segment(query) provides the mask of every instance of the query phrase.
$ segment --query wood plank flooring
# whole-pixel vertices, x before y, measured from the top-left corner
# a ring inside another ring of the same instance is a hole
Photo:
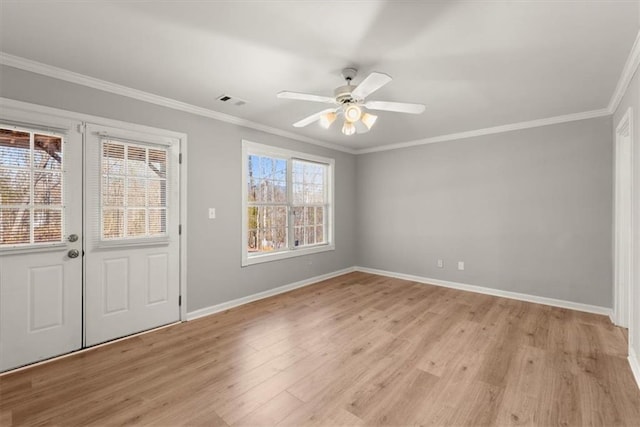
[[[208,425],[212,426],[275,425],[447,425],[640,426],[640,394],[627,362],[624,330],[613,326],[606,317],[360,273],[353,273],[197,320],[170,327],[0,377],[0,425]]]

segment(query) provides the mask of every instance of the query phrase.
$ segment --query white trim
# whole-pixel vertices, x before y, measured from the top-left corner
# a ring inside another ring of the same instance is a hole
[[[613,114],[607,109],[595,110],[540,119],[535,120],[504,125],[449,134],[411,141],[357,150],[354,154],[364,154],[398,149],[423,145],[434,143],[456,140],[520,130],[545,126],[607,116]]]
[[[640,360],[637,355],[633,349],[634,348],[629,348],[629,352],[628,359],[630,367],[636,382],[639,388],[640,388]]]
[[[159,147],[163,147],[160,149],[166,149],[175,143],[179,142],[177,138],[168,137],[164,138],[160,135],[153,135],[145,137],[143,136],[137,139],[135,135],[139,134],[139,132],[129,132],[123,129],[117,129],[110,132],[103,131],[95,133],[98,138],[102,140],[118,141],[124,144],[149,147],[150,146],[154,148]]]
[[[340,270],[306,279],[286,285],[275,288],[236,299],[200,309],[187,313],[187,320],[192,320],[220,312],[236,307],[283,293],[296,289],[307,286],[355,271],[355,267],[350,267],[345,269]]]
[[[610,308],[579,303],[495,289],[411,275],[357,266],[348,268],[302,280],[297,282],[211,306],[196,310],[187,313],[186,320],[191,320],[210,315],[252,302],[276,295],[356,271],[401,279],[421,283],[501,297],[562,308],[603,315],[610,316],[612,312]]]
[[[515,123],[499,126],[443,135],[417,140],[382,146],[362,149],[351,149],[341,145],[318,140],[280,129],[275,128],[227,114],[109,82],[6,53],[0,51],[0,64],[50,77],[161,106],[257,130],[271,134],[351,154],[361,154],[398,149],[438,142],[442,142],[543,126],[611,115],[617,106],[638,64],[640,55],[640,44],[637,38],[613,97],[607,108],[529,121]]]
[[[335,251],[335,244],[332,243],[328,244],[324,244],[301,248],[290,248],[279,251],[275,251],[257,255],[249,256],[246,252],[246,246],[243,246],[243,252],[242,267],[246,267],[252,265],[275,261],[302,256],[331,251]],[[242,237],[246,236],[245,232]]]
[[[126,97],[172,109],[210,118],[224,122],[237,125],[275,135],[335,150],[354,154],[354,150],[340,145],[318,140],[287,131],[275,128],[238,117],[147,92],[95,78],[67,70],[6,53],[0,51],[0,64],[61,80]]]
[[[638,31],[636,38],[625,64],[623,70],[607,108],[610,114],[614,113],[618,107],[640,63],[640,31]]]
[[[351,154],[364,154],[461,139],[525,129],[612,115],[618,107],[634,74],[640,65],[640,31],[639,31],[624,66],[620,77],[613,94],[606,108],[522,122],[443,135],[377,147],[361,149],[352,149],[336,144],[318,140],[216,111],[102,80],[0,51],[0,64],[69,82],[165,107],[265,132],[271,134]]]
[[[126,126],[131,132],[138,133],[143,133],[151,135],[172,137],[176,139],[182,139],[187,137],[185,133],[154,127],[101,117],[58,108],[29,103],[8,98],[0,97],[0,113],[5,114],[5,108],[33,114],[33,113],[51,116],[63,119],[91,123],[103,126],[112,127],[122,127]]]
[[[634,230],[633,179],[634,175],[633,124],[632,108],[630,106],[617,124],[614,137],[614,203],[613,246],[613,268],[614,302],[613,314],[614,324],[627,328],[631,328],[631,316],[634,308],[631,306],[632,286],[634,279],[633,263],[634,257],[634,247],[632,237],[629,243],[626,271],[620,271],[619,260],[620,256],[618,252],[620,244],[619,236],[634,236]],[[619,222],[621,214],[626,216],[624,212],[620,212],[620,189],[625,187],[620,174],[621,162],[627,162],[629,169],[627,178],[629,201],[627,226],[623,230]],[[621,158],[621,144],[628,137],[629,151],[627,160]],[[626,275],[629,282],[623,290],[620,285],[619,275]],[[630,333],[629,340],[631,344],[633,334]]]
[[[569,301],[555,299],[508,291],[449,281],[381,270],[356,266],[355,271],[362,272],[427,284],[472,292],[517,300],[580,311],[603,315],[610,316],[612,311],[610,308],[585,304]]]
[[[179,236],[180,246],[179,253],[180,261],[180,295],[179,297],[181,302],[180,311],[180,321],[186,321],[187,317],[187,239],[188,232],[187,221],[187,176],[188,178],[187,169],[188,160],[187,151],[187,136],[186,134],[180,139],[179,150],[181,157],[181,161],[179,164],[180,194],[179,199],[180,208],[179,215],[179,225],[181,228],[181,232]]]
[[[333,158],[311,154],[297,150],[292,150],[278,147],[272,145],[254,142],[246,139],[242,139],[243,146],[253,153],[261,154],[271,156],[290,157],[303,160],[309,160],[314,162],[327,164],[336,162]]]

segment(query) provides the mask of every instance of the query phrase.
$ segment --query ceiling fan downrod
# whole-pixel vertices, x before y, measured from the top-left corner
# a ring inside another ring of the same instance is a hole
[[[357,70],[354,68],[344,68],[342,71],[342,75],[345,80],[347,84],[339,87],[334,90],[334,95],[337,103],[342,104],[352,103],[356,101],[350,96],[355,87],[351,85],[351,81],[354,79],[357,74]]]

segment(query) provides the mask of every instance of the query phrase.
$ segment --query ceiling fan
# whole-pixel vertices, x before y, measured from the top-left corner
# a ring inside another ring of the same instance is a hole
[[[420,114],[425,110],[425,106],[421,104],[380,101],[366,101],[365,98],[391,81],[392,79],[389,75],[377,72],[371,72],[357,87],[351,84],[358,71],[353,68],[346,68],[342,71],[342,75],[346,81],[346,85],[336,88],[333,97],[286,91],[277,93],[277,98],[319,102],[336,105],[335,107],[329,108],[313,114],[293,124],[294,127],[304,127],[319,120],[321,126],[328,129],[339,115],[344,117],[342,133],[346,135],[352,135],[356,133],[364,133],[369,131],[377,119],[376,115],[369,113],[368,110],[390,111],[403,113]]]

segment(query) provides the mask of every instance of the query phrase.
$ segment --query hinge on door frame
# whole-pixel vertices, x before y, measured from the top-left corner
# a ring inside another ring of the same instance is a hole
[[[182,233],[182,226],[183,225],[179,224],[179,235],[183,234]]]
[[[182,153],[179,153],[179,164],[182,164]]]
[[[182,304],[182,297],[180,294],[178,300],[178,305],[181,306]]]

